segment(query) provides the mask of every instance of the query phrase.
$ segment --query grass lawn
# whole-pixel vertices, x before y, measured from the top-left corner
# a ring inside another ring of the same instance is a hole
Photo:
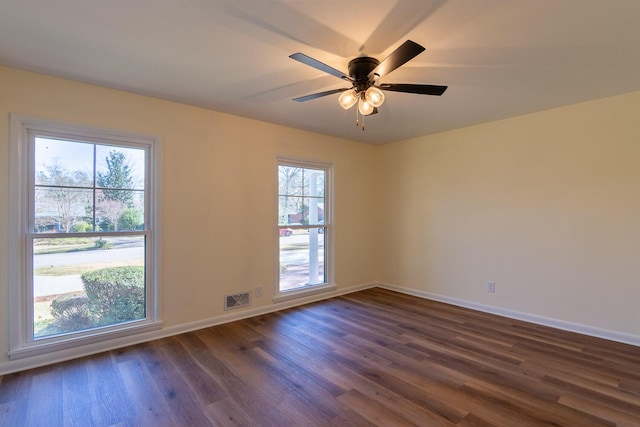
[[[41,276],[57,276],[80,275],[89,271],[105,268],[120,266],[138,265],[143,266],[145,261],[142,259],[132,259],[130,260],[123,260],[108,262],[95,263],[89,264],[71,265],[51,266],[38,268],[34,270],[34,275]]]

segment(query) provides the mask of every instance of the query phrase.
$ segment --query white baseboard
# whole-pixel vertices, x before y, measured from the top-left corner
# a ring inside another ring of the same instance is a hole
[[[487,305],[465,300],[399,286],[391,284],[378,282],[376,286],[386,289],[422,298],[446,303],[454,305],[501,316],[568,331],[636,346],[640,346],[640,336],[595,327],[551,318],[504,308]]]
[[[275,303],[271,305],[229,312],[219,316],[188,323],[167,327],[162,329],[119,338],[74,348],[0,363],[0,376],[69,360],[133,345],[192,331],[261,315],[334,297],[378,286],[373,282],[358,285],[342,289],[338,289],[314,294],[304,297]]]

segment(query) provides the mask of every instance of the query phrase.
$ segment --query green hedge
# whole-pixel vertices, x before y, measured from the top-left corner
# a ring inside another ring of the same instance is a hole
[[[145,289],[144,266],[126,266],[101,269],[88,272],[81,276],[88,301],[91,314],[99,325],[106,325],[145,318]]]
[[[73,331],[88,328],[94,325],[90,316],[89,309],[89,301],[87,297],[83,296],[69,296],[65,295],[54,299],[51,304],[51,313],[58,323],[58,326],[65,331]]]

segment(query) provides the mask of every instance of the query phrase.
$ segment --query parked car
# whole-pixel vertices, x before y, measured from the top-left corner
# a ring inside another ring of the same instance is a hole
[[[279,235],[280,237],[285,236],[287,237],[292,235],[293,231],[292,229],[286,228],[283,228],[279,229]]]

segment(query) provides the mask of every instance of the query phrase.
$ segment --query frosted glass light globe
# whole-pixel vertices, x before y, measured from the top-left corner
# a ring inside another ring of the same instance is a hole
[[[365,98],[361,97],[358,102],[358,107],[359,111],[363,116],[370,115],[374,110],[374,108]]]
[[[340,105],[344,110],[351,108],[358,100],[358,96],[355,90],[351,89],[346,91],[342,92],[338,99]]]
[[[365,95],[366,101],[374,107],[380,107],[383,103],[385,99],[384,93],[377,87],[371,86],[366,90]]]

